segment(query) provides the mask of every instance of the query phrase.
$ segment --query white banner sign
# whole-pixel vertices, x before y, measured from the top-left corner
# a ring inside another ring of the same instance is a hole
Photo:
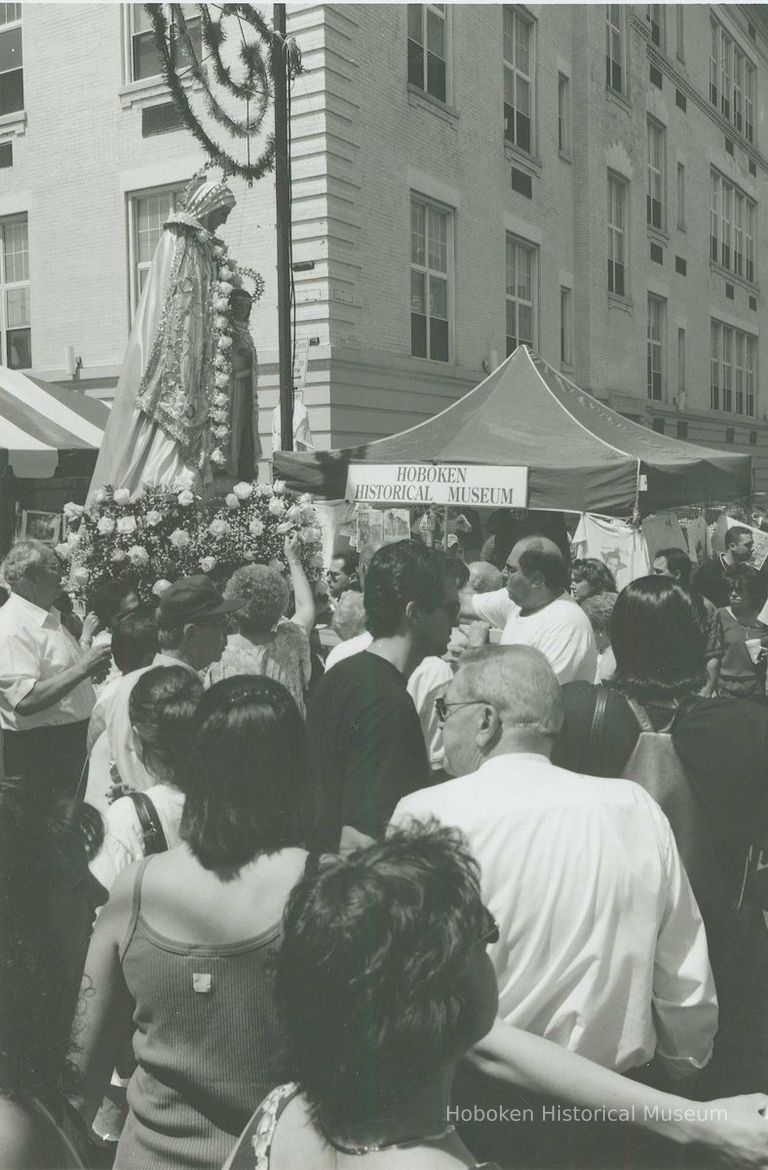
[[[346,498],[355,503],[386,503],[396,505],[437,505],[475,507],[527,507],[528,467],[520,467],[449,464],[353,464],[348,467]]]

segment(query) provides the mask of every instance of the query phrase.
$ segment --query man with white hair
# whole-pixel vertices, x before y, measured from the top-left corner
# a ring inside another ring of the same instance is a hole
[[[85,760],[88,721],[96,699],[90,678],[101,673],[110,658],[109,644],[84,650],[65,628],[53,603],[61,588],[62,568],[54,551],[39,541],[22,541],[9,550],[1,572],[12,594],[0,611],[0,725],[3,731],[3,752],[6,775],[35,787],[43,798],[75,794]]]
[[[542,653],[521,646],[484,648],[467,653],[444,698],[436,702],[442,724],[447,769],[458,778],[404,797],[395,809],[393,823],[432,818],[463,830],[481,869],[482,897],[499,925],[499,941],[489,948],[499,986],[499,1014],[508,1023],[537,1034],[618,1072],[637,1070],[655,1058],[655,1068],[677,1080],[693,1074],[708,1062],[717,1025],[717,1005],[704,927],[666,817],[641,787],[628,781],[578,775],[552,765],[549,758],[564,716],[559,686]]]

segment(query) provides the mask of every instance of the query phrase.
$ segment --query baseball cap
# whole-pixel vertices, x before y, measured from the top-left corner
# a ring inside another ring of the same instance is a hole
[[[161,595],[158,607],[158,613],[160,621],[176,627],[208,617],[221,615],[238,610],[244,605],[244,600],[238,598],[225,600],[217,587],[206,575],[200,574],[179,579],[168,587]]]

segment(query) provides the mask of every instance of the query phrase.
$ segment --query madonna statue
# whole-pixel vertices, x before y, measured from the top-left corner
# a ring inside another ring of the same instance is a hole
[[[114,400],[89,490],[89,500],[105,484],[137,491],[143,483],[168,487],[180,480],[188,486],[199,488],[211,481],[216,464],[222,471],[228,462],[231,397],[221,391],[229,385],[227,346],[232,347],[228,297],[238,279],[226,260],[226,248],[214,235],[229,215],[236,201],[228,186],[206,173],[191,180],[179,210],[167,220],[139,301]]]

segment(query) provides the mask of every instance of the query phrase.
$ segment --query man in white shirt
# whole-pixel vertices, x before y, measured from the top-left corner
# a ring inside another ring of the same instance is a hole
[[[0,612],[0,724],[3,730],[3,750],[6,775],[38,789],[42,799],[75,794],[85,760],[87,725],[95,700],[91,677],[102,672],[109,658],[109,647],[98,647],[85,651],[62,624],[60,614],[52,604],[61,589],[62,567],[53,549],[36,540],[16,543],[6,558],[1,572],[12,593]]]
[[[490,647],[467,654],[444,699],[439,703],[448,769],[459,778],[407,796],[397,805],[392,823],[433,818],[462,829],[480,866],[483,899],[499,925],[500,938],[489,948],[499,984],[499,1013],[507,1023],[542,1036],[620,1073],[644,1066],[655,1057],[655,1067],[677,1080],[693,1074],[708,1062],[717,1025],[717,1004],[703,923],[665,815],[639,785],[620,779],[592,778],[554,767],[548,759],[563,717],[559,686],[542,653],[527,647]]]
[[[502,630],[500,642],[504,645],[527,645],[542,650],[561,684],[577,680],[594,682],[597,665],[597,648],[589,620],[568,593],[569,569],[562,553],[554,542],[545,537],[529,536],[518,542],[509,554],[506,566],[507,587],[492,593],[473,594],[464,598],[464,615],[468,618],[479,618]]]

